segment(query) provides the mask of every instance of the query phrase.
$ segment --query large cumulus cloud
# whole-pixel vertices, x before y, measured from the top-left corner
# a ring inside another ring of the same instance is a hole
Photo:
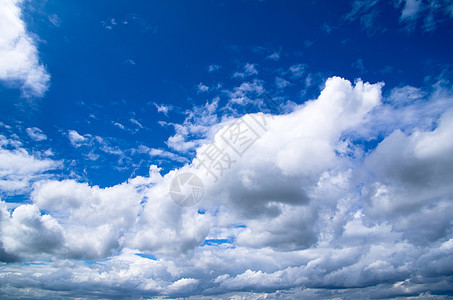
[[[290,114],[274,116],[258,114],[244,116],[241,120],[260,136],[251,147],[240,155],[229,153],[235,161],[216,179],[197,163],[211,145],[229,152],[224,133],[239,120],[227,119],[215,127],[220,129],[208,143],[197,149],[197,159],[178,170],[164,174],[152,165],[149,177],[137,177],[115,187],[101,188],[70,180],[48,180],[35,183],[30,203],[9,211],[3,203],[1,218],[1,256],[3,261],[46,259],[38,265],[25,266],[18,263],[2,266],[2,294],[10,295],[26,286],[31,297],[60,293],[77,284],[71,295],[82,297],[91,291],[101,291],[98,295],[171,296],[245,295],[256,299],[266,292],[269,298],[320,297],[339,296],[362,298],[374,294],[378,297],[439,294],[451,295],[453,243],[452,205],[453,151],[453,99],[447,92],[439,90],[424,94],[414,87],[397,88],[384,99],[381,94],[383,84],[353,83],[336,76],[327,80],[319,97],[294,108]],[[194,172],[204,181],[205,191],[202,201],[194,207],[182,208],[173,203],[168,192],[171,180],[182,172]],[[266,128],[255,120],[266,120]],[[94,265],[83,260],[98,260]]]

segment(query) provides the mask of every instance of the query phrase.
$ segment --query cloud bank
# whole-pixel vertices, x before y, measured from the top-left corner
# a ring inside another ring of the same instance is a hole
[[[336,297],[361,298],[373,295],[378,298],[408,296],[452,295],[453,247],[452,200],[453,156],[453,96],[440,88],[425,94],[413,86],[394,89],[387,98],[382,96],[382,83],[373,84],[333,77],[327,80],[319,97],[298,106],[286,115],[247,114],[240,119],[211,120],[207,123],[217,131],[196,149],[196,158],[192,163],[163,175],[157,166],[151,166],[149,176],[139,177],[109,188],[101,188],[72,180],[46,179],[34,183],[29,203],[10,210],[4,201],[1,206],[0,260],[11,264],[3,264],[0,293],[11,298],[19,290],[31,298],[72,296],[133,297],[146,296],[227,298],[233,295],[257,299],[264,296],[273,299]],[[171,181],[178,173],[193,172],[202,179],[205,187],[203,199],[196,207],[182,208],[173,203],[168,192]],[[236,153],[229,148],[225,135],[239,120],[258,136],[246,152]],[[197,163],[213,144],[230,155],[230,165],[215,178]],[[73,134],[74,140],[83,141],[82,136]]]

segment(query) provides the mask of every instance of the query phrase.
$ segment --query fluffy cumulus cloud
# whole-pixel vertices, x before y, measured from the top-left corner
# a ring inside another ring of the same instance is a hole
[[[201,131],[206,138],[191,146],[197,155],[193,162],[166,174],[155,166],[151,166],[149,176],[134,178],[108,189],[69,180],[42,179],[34,184],[30,203],[10,209],[3,201],[1,205],[0,257],[3,262],[0,293],[11,297],[19,291],[28,298],[63,297],[70,286],[72,297],[100,296],[147,297],[159,296],[166,297],[220,298],[239,297],[254,299],[278,299],[343,297],[347,298],[415,296],[451,295],[453,260],[452,188],[453,168],[453,99],[449,92],[438,89],[426,93],[412,86],[395,89],[385,99],[381,94],[383,83],[373,84],[333,77],[327,80],[319,97],[295,107],[285,115],[248,114],[239,119],[217,119],[200,108]],[[175,177],[186,172],[197,174],[204,183],[203,199],[196,206],[183,208],[173,203],[169,190]],[[77,145],[87,138],[73,133],[68,135]],[[176,135],[169,143],[183,151],[187,145],[176,141]],[[207,159],[220,150],[221,157],[215,165]],[[190,123],[188,127],[195,132],[196,124]],[[180,127],[181,139],[188,137]],[[20,261],[37,263],[23,265]]]
[[[45,68],[39,61],[39,56],[35,41],[33,39],[26,29],[25,24],[21,18],[21,10],[22,0],[5,0],[0,3],[0,57],[2,57],[0,64],[0,80],[7,82],[9,84],[20,86],[24,96],[43,96],[48,87],[50,77]]]

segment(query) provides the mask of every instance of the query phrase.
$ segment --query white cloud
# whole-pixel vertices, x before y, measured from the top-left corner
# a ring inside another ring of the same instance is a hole
[[[60,246],[53,249],[56,254],[71,257],[93,259],[105,257],[111,255],[113,251],[119,247],[121,238],[124,234],[136,222],[136,217],[140,210],[140,199],[133,185],[124,184],[108,188],[102,189],[96,186],[91,187],[86,184],[71,180],[53,181],[43,182],[37,185],[32,195],[33,202],[40,208],[54,213],[56,221],[63,223],[64,233]]]
[[[351,21],[360,20],[362,28],[366,30],[370,34],[380,30],[380,26],[376,22],[378,13],[376,7],[380,0],[354,0],[352,3],[352,8],[350,12],[345,15],[345,19]]]
[[[120,123],[116,122],[113,122],[113,125],[123,130],[125,130],[125,126]]]
[[[264,82],[256,79],[251,82],[244,82],[239,86],[233,88],[233,91],[226,91],[230,99],[229,102],[232,104],[236,104],[244,106],[255,100],[259,96],[265,92],[264,86]]]
[[[0,191],[9,194],[14,194],[23,193],[31,189],[31,185],[34,181],[48,177],[45,173],[50,170],[55,169],[59,167],[59,163],[49,159],[41,159],[30,154],[24,149],[19,147],[11,150],[2,147],[7,145],[0,140]]]
[[[422,1],[420,0],[406,0],[400,17],[402,20],[411,19],[415,19],[420,11],[422,7],[422,5],[421,7]]]
[[[208,72],[210,73],[220,70],[221,66],[214,64],[209,66],[208,67]]]
[[[434,30],[439,22],[443,22],[447,18],[453,18],[451,1],[447,0],[434,0],[430,1],[418,0],[399,0],[393,2],[396,9],[401,10],[400,21],[404,23],[407,30],[413,30],[415,27],[418,20],[423,18],[423,29],[426,31],[430,31]],[[379,9],[379,4],[383,0],[356,0],[352,2],[352,8],[350,12],[345,15],[345,19],[352,21],[359,20],[364,30],[365,30],[370,34],[380,31],[386,30],[381,26],[378,18],[382,13]]]
[[[128,162],[128,158],[123,150],[115,144],[115,138],[95,136],[96,135],[87,134],[81,135],[75,130],[68,130],[68,138],[72,146],[78,149],[83,156],[87,159],[93,161],[98,161],[100,164],[99,158],[103,159],[105,162],[105,158],[104,154],[114,155],[118,157],[117,165],[122,165]],[[117,123],[112,123],[116,126],[122,129],[125,129],[124,125]],[[132,120],[136,121],[132,118],[130,121],[135,124]]]
[[[178,124],[172,124],[175,128],[176,133],[166,141],[167,146],[176,151],[181,152],[187,152],[194,151],[198,147],[205,142],[207,137],[212,137],[219,127],[219,118],[217,115],[218,104],[220,99],[217,97],[210,102],[206,102],[205,105],[199,106],[195,106],[193,109],[186,112],[186,118],[182,125]]]
[[[430,293],[448,296],[453,268],[451,212],[453,208],[451,181],[453,171],[453,116],[451,94],[439,91],[426,95],[412,86],[396,89],[383,101],[381,94],[382,84],[352,83],[339,77],[329,78],[319,97],[296,106],[291,113],[271,117],[260,114],[246,115],[243,119],[259,136],[250,148],[240,155],[228,152],[235,161],[216,182],[202,167],[190,164],[161,176],[159,167],[152,166],[148,177],[137,177],[115,187],[103,188],[69,180],[36,182],[31,198],[32,204],[19,206],[11,212],[1,203],[1,236],[0,258],[5,261],[22,259],[53,258],[38,265],[11,264],[3,268],[0,292],[9,297],[25,286],[30,296],[43,295],[49,298],[76,285],[71,295],[77,297],[118,295],[128,297],[216,297],[228,299],[232,297],[284,299],[305,298],[362,298],[370,294],[382,298],[414,296],[427,297]],[[184,124],[174,127],[184,143],[192,142],[199,159],[212,142],[225,152],[232,151],[223,137],[235,120],[218,118],[215,114],[218,109],[218,100],[190,111]],[[204,197],[196,207],[182,208],[173,203],[168,193],[170,183],[178,172],[193,172],[203,179]],[[66,258],[107,259],[90,264]],[[362,145],[382,135],[380,143],[370,148]],[[166,156],[165,150],[149,149],[151,154]],[[197,133],[203,136],[204,145],[190,137]]]
[[[197,93],[203,93],[209,91],[209,87],[205,85],[201,82],[196,86],[197,88]]]
[[[21,205],[14,210],[10,217],[3,217],[1,221],[2,225],[2,243],[6,252],[15,253],[21,253],[24,255],[29,255],[38,256],[42,253],[50,253],[56,249],[61,245],[63,233],[60,225],[49,215],[41,215],[37,205]],[[3,212],[4,216],[9,215],[4,210]]]
[[[450,198],[452,190],[448,183],[450,175],[453,171],[453,161],[449,155],[453,150],[453,111],[450,109],[442,115],[437,128],[432,131],[418,130],[408,135],[397,129],[385,139],[367,159],[366,164],[376,179],[376,183],[368,187],[366,191],[368,205],[365,212],[380,220],[382,218],[394,221],[394,231],[403,232],[405,238],[414,243],[423,243],[436,240],[444,236],[451,226],[450,219],[440,211],[453,209],[453,205]],[[403,212],[406,218],[399,217]],[[396,197],[397,201],[393,201]]]
[[[327,23],[323,23],[321,27],[321,30],[325,32],[326,34],[330,34],[331,33],[333,29],[332,26],[331,26],[328,24]]]
[[[166,143],[169,147],[179,152],[187,152],[192,150],[193,151],[199,144],[198,142],[190,141],[185,140],[187,139],[188,131],[186,130],[181,131],[181,132],[169,137]],[[179,128],[181,127],[176,127]]]
[[[402,9],[400,19],[402,22],[406,23],[407,29],[413,30],[415,26],[418,19],[423,19],[423,27],[425,31],[431,31],[435,29],[438,22],[443,22],[447,18],[453,18],[452,10],[453,7],[450,0],[436,0],[432,1],[414,0],[402,0],[397,2],[397,7]]]
[[[397,106],[401,106],[406,105],[419,99],[423,98],[426,94],[420,89],[415,87],[409,86],[405,86],[400,88],[395,88],[391,91],[391,95],[389,96],[389,100],[391,101],[393,105]]]
[[[21,18],[21,9],[22,1],[18,0],[5,0],[0,3],[0,57],[2,57],[0,64],[0,79],[14,85],[19,85],[24,96],[35,96],[42,97],[48,88],[50,77],[45,68],[39,61],[39,55],[35,42],[27,31],[24,21]]]
[[[51,14],[53,15],[49,15],[48,19],[50,23],[51,23],[56,27],[60,27],[61,23],[61,21],[58,15],[56,14]]]
[[[126,64],[131,65],[135,65],[136,64],[135,61],[129,58],[130,59],[127,59],[123,62]]]
[[[69,140],[74,147],[79,147],[82,145],[86,144],[88,140],[88,138],[89,137],[80,135],[76,130],[69,130],[68,132],[68,136]]]
[[[313,45],[314,41],[309,40],[305,40],[304,42],[304,46],[307,48],[311,47]]]
[[[284,88],[289,86],[290,85],[291,85],[289,81],[285,80],[285,79],[280,77],[276,77],[275,80],[275,85],[280,89],[284,89]]]
[[[101,188],[72,180],[56,181],[43,181],[36,184],[32,195],[33,205],[21,205],[14,209],[11,219],[8,212],[3,211],[2,224],[3,232],[1,241],[4,245],[3,250],[7,253],[21,253],[21,257],[45,257],[49,255],[66,258],[102,259],[125,247],[130,247],[159,255],[177,254],[188,251],[202,243],[212,224],[210,214],[201,215],[194,211],[184,211],[168,198],[168,186],[171,175],[164,178],[159,175],[160,170],[152,165],[149,178],[137,177],[130,181],[110,188]],[[48,231],[54,242],[49,243],[41,238]],[[13,240],[14,234],[21,235],[22,239]],[[45,210],[46,214],[41,214],[39,210]],[[143,203],[144,198],[149,200]]]
[[[266,59],[272,60],[274,61],[278,61],[280,58],[280,53],[276,51],[277,52],[274,52],[266,57]]]
[[[162,158],[180,162],[188,162],[188,159],[179,155],[162,149],[150,148],[143,146],[141,146],[139,151],[147,153],[152,157]]]
[[[158,112],[162,113],[167,116],[169,111],[173,110],[174,108],[173,106],[164,104],[160,104],[154,103],[155,107],[156,107],[157,111]]]
[[[258,72],[255,64],[246,63],[243,68],[243,72],[235,72],[233,75],[234,78],[243,78],[258,74]]]
[[[101,23],[105,29],[112,30],[113,28],[114,27],[118,25],[117,20],[116,22],[115,18],[112,18],[108,21],[102,21]],[[128,23],[122,23],[125,25]]]
[[[42,141],[47,139],[47,137],[43,132],[42,130],[36,127],[31,127],[33,128],[27,128],[26,131],[30,138],[36,141]]]
[[[363,59],[360,58],[356,60],[357,61],[352,64],[353,69],[354,68],[357,69],[357,70],[359,74],[363,74],[366,73],[366,69],[364,65]]]
[[[137,126],[142,129],[145,127],[140,123],[140,122],[133,118],[132,117],[129,121]]]
[[[6,129],[10,129],[12,127],[2,122],[0,122],[0,126],[6,128]]]
[[[304,64],[298,64],[291,66],[288,70],[293,77],[297,78],[302,77],[305,72],[305,69],[308,67]]]

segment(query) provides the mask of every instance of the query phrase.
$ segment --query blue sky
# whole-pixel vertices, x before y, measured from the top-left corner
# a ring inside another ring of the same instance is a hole
[[[283,289],[288,297],[377,297],[452,295],[451,259],[453,237],[451,224],[453,163],[452,89],[453,3],[447,0],[261,1],[97,1],[34,1],[2,0],[0,7],[0,185],[1,212],[0,250],[1,295],[10,299],[19,294],[25,297],[96,296],[123,297],[133,291],[137,296],[200,297],[278,297]],[[171,200],[172,179],[185,172],[200,176],[205,193],[195,206],[180,207]],[[251,129],[257,139],[242,153],[228,151],[227,132],[235,126]],[[214,145],[222,150],[223,164],[229,158],[229,167],[213,178],[198,165]],[[50,287],[51,280],[70,273],[61,286]],[[262,106],[268,97],[278,108],[263,112]],[[259,112],[269,113],[266,125],[258,124]],[[121,265],[127,275],[121,278],[114,268]],[[42,278],[16,275],[43,273]],[[429,258],[438,268],[426,266]],[[86,279],[77,287],[79,275]]]

